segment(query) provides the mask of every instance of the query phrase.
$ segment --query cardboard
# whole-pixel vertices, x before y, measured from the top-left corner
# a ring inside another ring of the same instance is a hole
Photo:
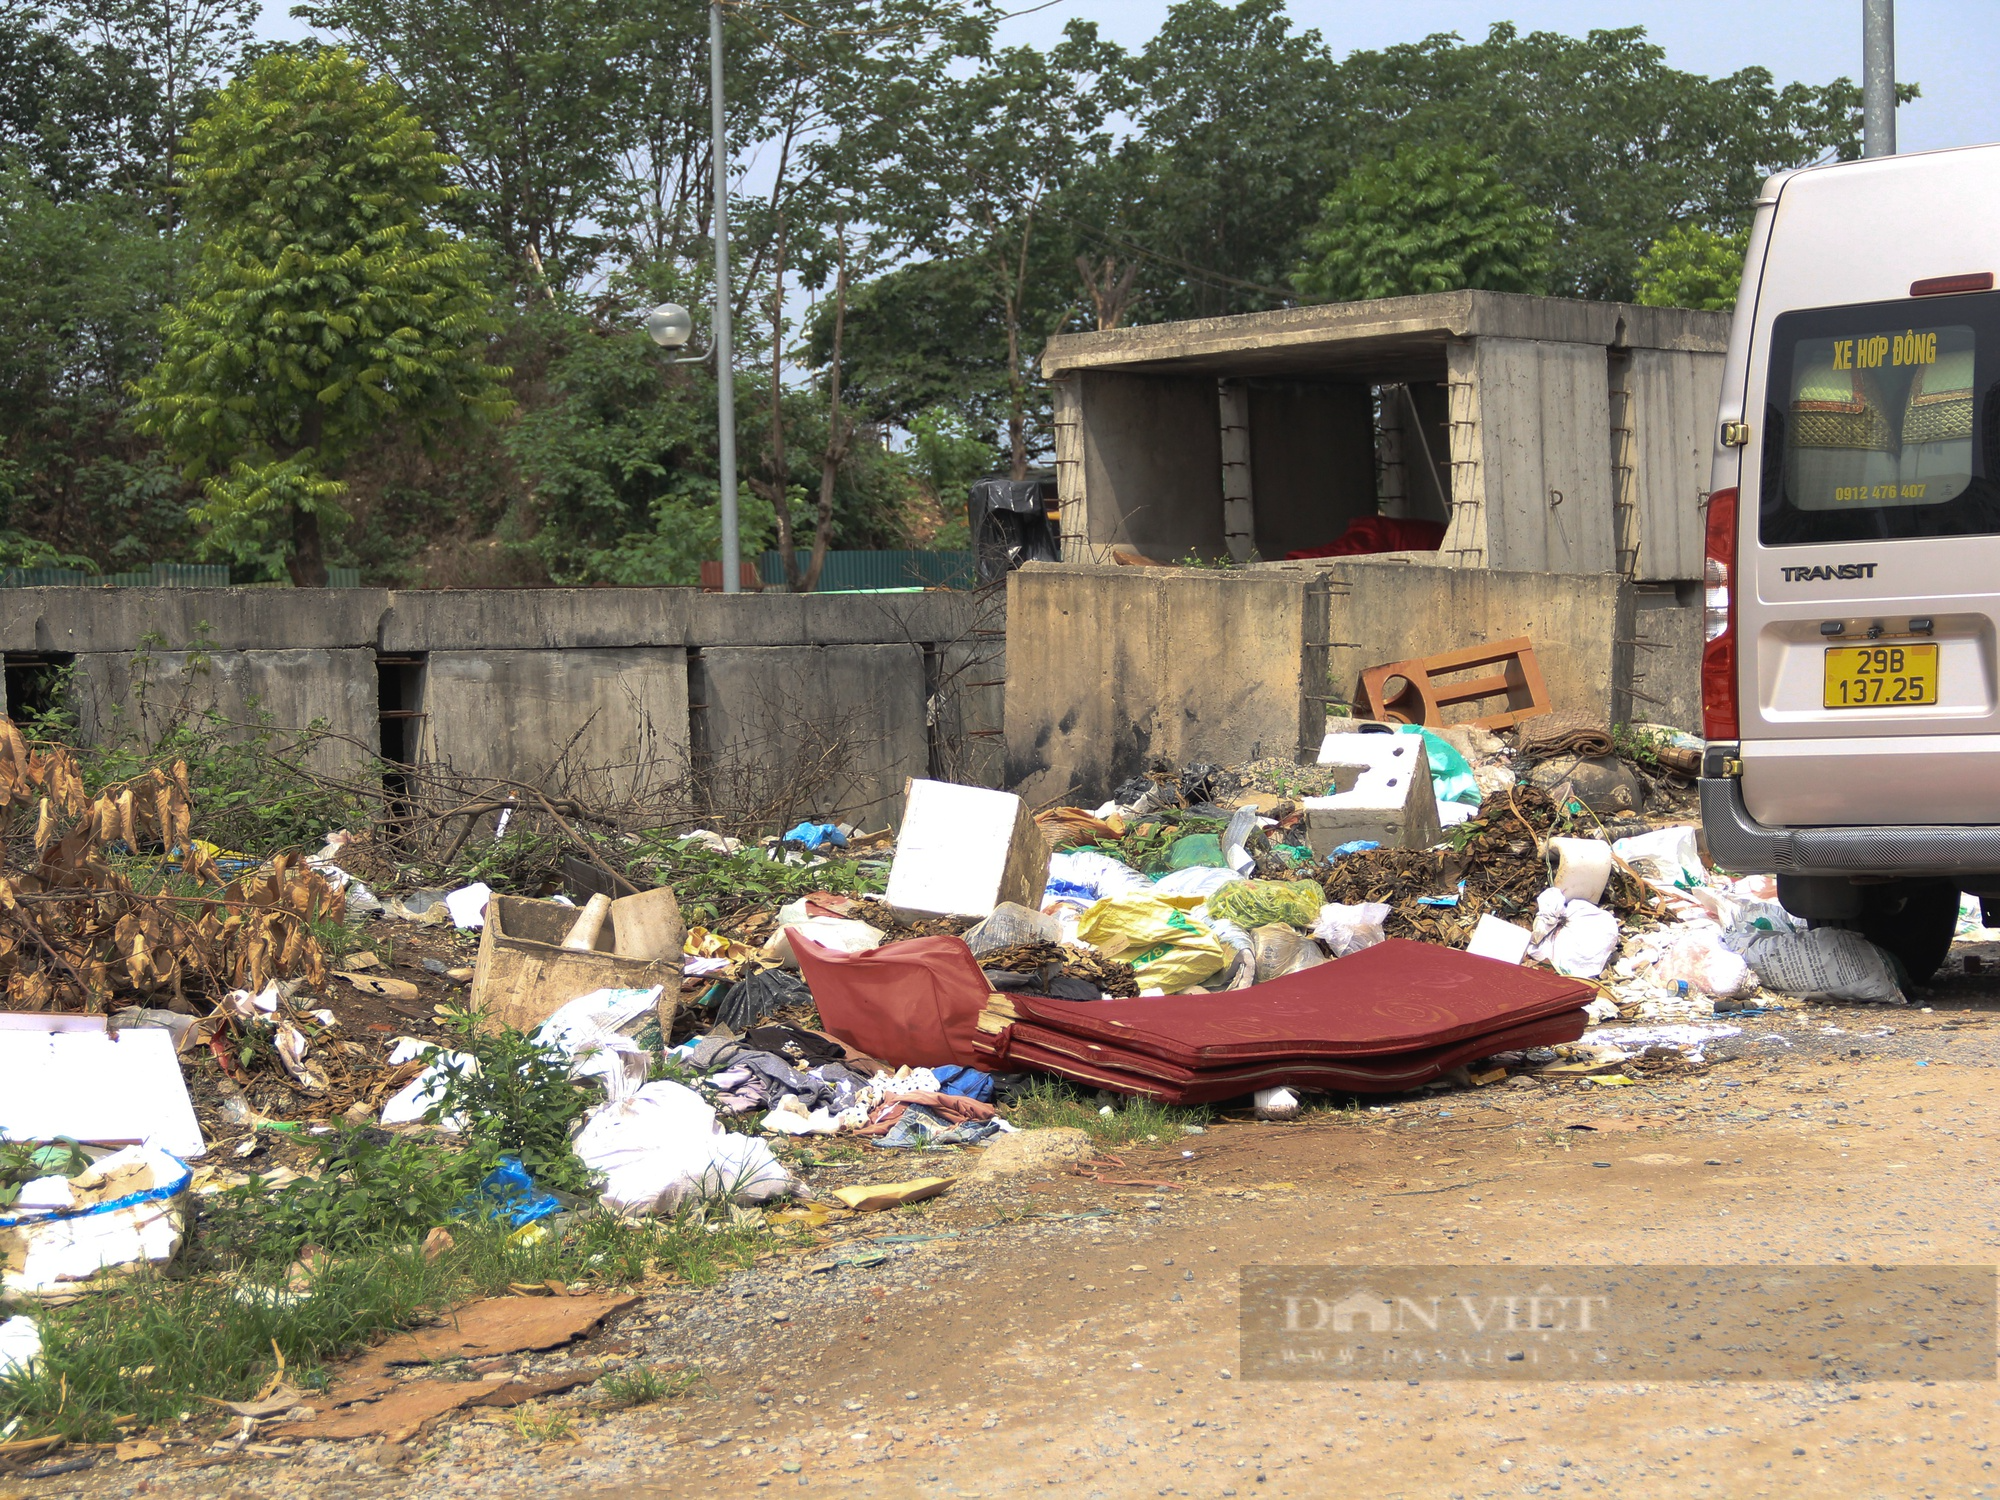
[[[906,919],[933,916],[986,917],[1005,901],[1038,910],[1046,881],[1050,855],[1047,841],[1020,797],[1007,792],[914,778],[906,784],[905,813],[898,833],[885,901]]]
[[[64,1136],[94,1145],[152,1145],[186,1161],[205,1154],[206,1146],[185,1085],[172,1033],[148,1026],[109,1033],[104,1018],[14,1012],[0,1018],[0,1139],[46,1140]]]
[[[592,951],[580,952],[560,947],[577,918],[577,909],[560,903],[496,894],[489,899],[469,999],[485,1028],[513,1027],[524,1032],[533,1030],[569,1002],[598,989],[647,989],[664,986],[657,1008],[663,1033],[670,1031],[678,999],[682,960],[679,944],[651,962],[617,955],[619,902],[614,902]]]

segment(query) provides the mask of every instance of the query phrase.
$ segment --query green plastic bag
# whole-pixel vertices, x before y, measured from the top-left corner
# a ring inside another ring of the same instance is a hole
[[[1318,918],[1325,896],[1321,886],[1309,881],[1242,880],[1231,883],[1208,898],[1207,907],[1210,917],[1250,930],[1272,923],[1281,923],[1302,930],[1310,930]]]
[[[1168,851],[1168,868],[1173,871],[1199,867],[1227,867],[1219,835],[1211,833],[1185,835],[1175,841]]]
[[[1398,733],[1422,735],[1432,776],[1434,795],[1437,800],[1467,803],[1475,807],[1483,800],[1469,762],[1446,740],[1434,732],[1421,726],[1406,724],[1399,726]]]

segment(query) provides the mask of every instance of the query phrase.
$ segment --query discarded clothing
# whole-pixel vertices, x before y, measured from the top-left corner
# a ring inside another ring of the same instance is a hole
[[[981,1121],[951,1122],[924,1106],[908,1104],[886,1134],[874,1139],[878,1147],[893,1149],[914,1149],[976,1143],[1003,1131],[1002,1122],[996,1118]]]
[[[998,1116],[993,1105],[960,1096],[934,1092],[913,1092],[898,1094],[884,1101],[854,1133],[863,1136],[885,1136],[910,1105],[921,1106],[935,1116],[953,1124],[991,1120]]]
[[[822,1034],[786,1024],[774,1024],[752,1028],[746,1034],[743,1041],[752,1048],[812,1066],[841,1060],[848,1055],[846,1049],[838,1042]]]

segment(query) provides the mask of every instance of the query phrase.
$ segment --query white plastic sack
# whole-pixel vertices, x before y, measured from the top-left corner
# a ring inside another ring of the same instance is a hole
[[[1163,898],[1197,897],[1205,900],[1228,885],[1245,878],[1232,870],[1217,866],[1194,866],[1167,874],[1152,885],[1152,893]]]
[[[1051,858],[1041,907],[1046,913],[1059,904],[1084,909],[1102,898],[1151,887],[1151,883],[1146,876],[1115,858],[1093,850],[1074,850],[1054,853]]]
[[[1612,851],[1645,880],[1684,890],[1706,882],[1707,873],[1699,858],[1695,832],[1691,826],[1680,825],[1656,829],[1645,834],[1614,841]]]
[[[1769,933],[1755,926],[1738,926],[1723,939],[1757,973],[1765,987],[1777,993],[1801,998],[1907,1004],[1885,955],[1859,933],[1847,929],[1817,928],[1801,932]]]
[[[573,1143],[577,1156],[605,1181],[601,1202],[626,1215],[671,1213],[689,1201],[719,1199],[747,1206],[798,1193],[801,1186],[776,1160],[767,1141],[722,1130],[712,1107],[691,1089],[669,1081],[652,1082],[624,1101],[603,1106],[592,1114]]]
[[[42,1351],[42,1342],[37,1323],[27,1315],[19,1315],[0,1321],[0,1383],[30,1374]]]
[[[797,930],[810,942],[847,954],[867,952],[881,946],[885,935],[881,930],[859,920],[830,917],[809,917],[784,925],[764,946],[761,956],[788,969],[797,970],[799,966],[788,935]]]
[[[1565,901],[1560,891],[1549,887],[1538,897],[1536,918],[1529,956],[1550,964],[1558,972],[1572,977],[1593,978],[1600,974],[1619,945],[1620,931],[1617,916],[1586,901]]]
[[[1725,946],[1720,929],[1710,924],[1689,925],[1672,937],[1652,970],[1655,979],[1669,988],[1684,980],[1693,992],[1716,998],[1737,998],[1754,992],[1759,978],[1742,956]]]
[[[1317,966],[1329,960],[1313,937],[1302,935],[1283,923],[1271,923],[1252,929],[1255,981],[1260,984]]]
[[[1392,910],[1388,903],[1365,903],[1353,905],[1329,902],[1321,907],[1320,914],[1312,929],[1312,935],[1327,947],[1337,959],[1385,941],[1384,925]]]
[[[485,907],[491,894],[490,887],[483,883],[475,883],[448,893],[443,901],[453,925],[461,929],[483,928]]]
[[[192,1175],[185,1163],[156,1147],[129,1147],[103,1158],[71,1183],[73,1189],[88,1200],[91,1188],[138,1168],[137,1185],[117,1198],[53,1212],[17,1211],[0,1215],[0,1234],[15,1239],[19,1247],[6,1261],[0,1292],[19,1294],[49,1293],[89,1279],[105,1269],[171,1261],[182,1243],[186,1194]]]
[[[1301,1101],[1290,1089],[1283,1087],[1274,1087],[1255,1091],[1253,1095],[1254,1112],[1257,1118],[1267,1120],[1287,1120],[1297,1117],[1301,1108]]]

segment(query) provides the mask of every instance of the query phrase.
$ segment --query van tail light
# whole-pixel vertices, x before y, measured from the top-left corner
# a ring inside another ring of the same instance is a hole
[[[1739,735],[1735,590],[1736,580],[1738,489],[1717,490],[1710,498],[1706,517],[1705,576],[1705,640],[1701,676],[1705,738],[1710,741],[1734,741]]]

